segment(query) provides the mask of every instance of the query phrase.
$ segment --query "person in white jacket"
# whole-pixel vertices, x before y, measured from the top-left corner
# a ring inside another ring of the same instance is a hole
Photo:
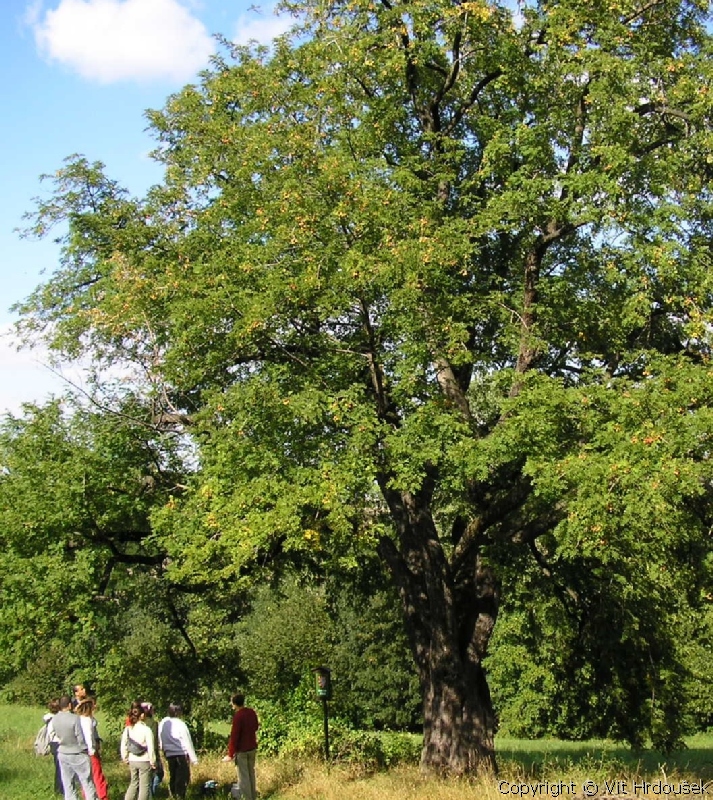
[[[145,722],[145,712],[139,701],[132,703],[127,719],[127,724],[122,734],[120,749],[123,761],[129,765],[130,771],[130,782],[125,795],[125,800],[148,800],[150,793],[151,771],[156,765],[156,752],[154,738],[151,729]]]
[[[198,763],[189,729],[182,718],[183,710],[181,705],[171,703],[168,709],[168,716],[164,717],[159,724],[158,732],[160,748],[163,752],[168,763],[169,771],[169,787],[171,796],[180,800],[184,800],[190,780],[190,765]]]

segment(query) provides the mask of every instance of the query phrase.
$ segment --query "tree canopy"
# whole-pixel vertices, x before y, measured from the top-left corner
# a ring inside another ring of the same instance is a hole
[[[298,27],[269,48],[225,46],[211,68],[149,115],[166,178],[143,198],[131,198],[95,163],[73,156],[54,177],[54,188],[30,217],[28,231],[41,236],[60,220],[68,223],[61,267],[21,307],[26,335],[43,334],[60,353],[141,365],[153,378],[161,424],[183,424],[197,445],[197,466],[188,484],[150,512],[170,580],[190,589],[245,586],[282,557],[345,568],[364,552],[376,551],[399,592],[423,696],[424,768],[461,773],[494,766],[495,717],[484,666],[500,603],[518,599],[532,617],[507,631],[517,645],[552,613],[568,620],[561,645],[577,657],[561,664],[605,721],[601,732],[673,743],[680,734],[672,675],[682,666],[673,631],[682,618],[694,618],[705,599],[711,518],[711,127],[711,48],[706,3],[671,0],[501,4],[488,0],[288,2]],[[599,687],[614,685],[621,701],[598,705]],[[529,589],[546,579],[556,606]]]

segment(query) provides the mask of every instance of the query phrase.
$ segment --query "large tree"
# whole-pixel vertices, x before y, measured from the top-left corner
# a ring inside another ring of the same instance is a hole
[[[40,204],[29,229],[41,235],[56,221],[69,221],[62,266],[24,305],[26,332],[43,330],[61,352],[148,364],[163,382],[169,416],[189,420],[200,446],[200,469],[190,493],[169,502],[156,518],[175,580],[199,586],[244,580],[278,553],[326,554],[344,564],[355,549],[375,547],[399,591],[423,694],[424,768],[461,773],[494,766],[495,717],[483,664],[501,600],[523,553],[556,588],[574,635],[589,650],[612,637],[636,654],[646,693],[622,678],[620,715],[635,715],[639,732],[653,720],[652,702],[676,703],[662,676],[676,666],[673,598],[695,608],[710,515],[711,137],[711,41],[706,30],[707,5],[686,0],[524,3],[513,9],[491,2],[335,0],[292,4],[300,28],[271,49],[230,47],[201,78],[150,115],[166,179],[140,200],[131,199],[94,164],[74,157],[56,175],[55,192]]]

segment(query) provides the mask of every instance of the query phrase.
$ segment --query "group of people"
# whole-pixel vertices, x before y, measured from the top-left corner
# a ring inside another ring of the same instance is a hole
[[[108,800],[108,788],[101,764],[101,743],[94,714],[96,703],[82,684],[74,686],[74,696],[66,695],[50,702],[44,718],[50,750],[53,756],[55,769],[54,779],[55,793],[64,795],[67,799],[76,797],[75,787],[80,784],[86,800]]]
[[[190,780],[190,765],[198,763],[190,732],[182,718],[183,710],[180,704],[170,704],[167,715],[157,725],[154,719],[152,704],[135,701],[131,706],[121,738],[120,750],[122,759],[130,768],[130,781],[124,800],[145,800],[154,794],[157,787],[163,779],[164,773],[159,751],[163,753],[168,764],[170,793],[173,798],[184,799]]]
[[[150,800],[165,776],[160,753],[168,763],[170,796],[179,800],[184,800],[191,777],[190,766],[198,763],[189,728],[183,720],[183,707],[176,703],[169,704],[167,715],[156,724],[152,703],[136,701],[131,704],[121,737],[120,750],[122,760],[128,765],[130,777],[124,800]],[[101,765],[101,743],[95,718],[96,700],[88,694],[84,685],[73,686],[74,696],[66,695],[50,702],[44,719],[55,764],[55,793],[63,795],[64,800],[77,800],[76,787],[81,787],[85,800],[108,800],[108,786]],[[233,716],[225,761],[235,761],[238,780],[231,791],[232,797],[256,800],[255,760],[259,722],[254,710],[245,706],[245,695],[237,694],[231,697]]]

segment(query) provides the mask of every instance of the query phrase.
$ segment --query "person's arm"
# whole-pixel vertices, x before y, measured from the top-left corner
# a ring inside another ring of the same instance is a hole
[[[125,726],[122,733],[121,741],[120,745],[121,757],[124,762],[128,762],[128,742],[129,728]]]
[[[198,761],[192,741],[192,738],[188,727],[184,722],[183,726],[182,737],[183,741],[182,742],[185,754],[188,757],[192,764],[197,764]]]
[[[80,715],[79,720],[83,739],[86,745],[88,754],[91,756],[95,754],[93,731],[93,727],[91,718]]]
[[[96,753],[99,757],[101,755],[102,740],[99,734],[98,727],[98,723],[96,717],[91,717],[92,729],[92,733],[93,741]]]
[[[236,712],[233,717],[230,736],[228,744],[228,758],[232,759],[237,752],[237,749],[240,736],[241,716],[239,712]]]
[[[155,768],[157,759],[156,754],[156,749],[153,732],[147,724],[145,727],[145,738],[147,749],[147,753],[151,767]]]

